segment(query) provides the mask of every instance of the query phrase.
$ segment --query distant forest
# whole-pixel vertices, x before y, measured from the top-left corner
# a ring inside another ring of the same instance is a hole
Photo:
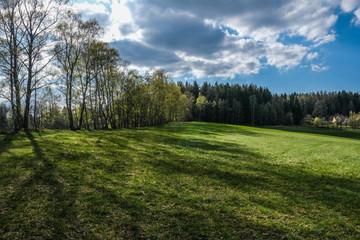
[[[173,121],[207,121],[234,124],[261,125],[286,125],[343,126],[360,127],[360,99],[358,93],[344,92],[297,94],[272,94],[268,89],[249,85],[209,84],[205,82],[201,87],[196,83],[174,83],[166,72],[162,70],[151,69],[142,74],[135,70],[128,69],[130,62],[120,58],[119,52],[107,43],[101,41],[104,31],[94,19],[84,21],[81,16],[71,11],[66,0],[38,0],[34,1],[0,0],[0,102],[0,129],[10,130],[49,129],[109,129],[160,125]]]
[[[245,85],[222,83],[209,84],[205,82],[201,87],[195,81],[193,84],[178,82],[182,92],[190,100],[188,120],[195,120],[235,124],[258,125],[303,125],[326,126],[334,126],[339,127],[344,126],[359,127],[360,121],[360,114],[354,114],[360,112],[360,97],[359,93],[345,92],[324,92],[308,93],[274,94],[270,92],[268,88],[258,87],[254,85]]]

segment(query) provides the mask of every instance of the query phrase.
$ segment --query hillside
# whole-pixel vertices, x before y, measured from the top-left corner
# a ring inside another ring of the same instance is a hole
[[[172,123],[162,127],[156,127],[100,131],[61,131],[51,130],[38,133],[16,133],[0,135],[0,239],[131,239],[138,238],[151,239],[214,239],[265,238],[315,239],[326,238],[349,239],[360,238],[360,132],[353,131],[291,127],[282,127],[277,129],[258,128],[210,123],[191,122],[187,123]]]

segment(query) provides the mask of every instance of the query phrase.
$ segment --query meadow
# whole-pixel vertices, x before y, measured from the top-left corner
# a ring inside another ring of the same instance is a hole
[[[360,239],[360,132],[352,130],[322,129],[299,127],[282,127],[262,128],[198,122],[172,123],[159,127],[96,131],[50,131],[9,133],[0,135],[0,239]]]

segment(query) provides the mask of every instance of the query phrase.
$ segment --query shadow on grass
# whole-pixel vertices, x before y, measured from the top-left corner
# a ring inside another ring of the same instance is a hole
[[[213,135],[214,136],[230,134],[244,135],[254,137],[267,135],[265,133],[261,133],[249,130],[244,128],[244,126],[226,124],[222,124],[207,122],[173,122],[175,123],[170,123],[164,126],[153,127],[150,129],[156,129],[157,132],[174,133],[180,133],[185,134],[183,133],[202,135],[209,136]]]
[[[39,145],[38,142],[30,131],[25,133],[33,148],[34,158],[26,160],[31,161],[27,167],[28,174],[20,181],[12,184],[10,193],[3,207],[8,214],[1,216],[0,225],[5,226],[0,232],[7,239],[65,239],[70,237],[69,233],[89,239],[97,239],[89,232],[81,232],[80,222],[77,220],[78,213],[75,205],[77,192],[77,188],[69,188],[64,184],[70,184],[60,180],[57,164],[48,159]]]
[[[152,144],[153,148],[157,150],[158,155],[145,154],[144,158],[148,159],[147,164],[166,179],[180,179],[184,176],[193,179],[193,184],[200,189],[208,188],[209,190],[221,186],[226,189],[230,187],[235,191],[241,192],[243,196],[251,196],[251,202],[280,214],[291,216],[306,212],[305,216],[300,215],[304,220],[313,218],[313,214],[321,215],[314,222],[320,226],[322,219],[334,214],[347,219],[354,224],[358,221],[360,201],[360,184],[359,179],[321,175],[305,170],[301,167],[271,164],[271,160],[239,144],[224,143],[213,139],[210,143],[201,139],[182,139],[180,144],[178,139],[167,136],[162,138],[158,145]],[[248,216],[241,219],[245,228],[244,233],[251,234],[252,229],[257,229],[257,236],[264,234],[269,237],[282,237],[286,234],[291,234],[290,230],[280,224],[273,228],[258,225]],[[201,154],[212,150],[213,157],[208,155],[204,156],[198,155],[193,157],[176,153],[170,149],[188,148],[198,149]],[[343,236],[359,237],[360,233],[355,230],[357,225],[345,226],[343,221],[339,233]],[[222,225],[229,221],[239,220],[238,216],[227,213],[222,219],[218,219],[216,224]],[[300,235],[309,237],[320,236],[314,229],[305,229]],[[217,211],[213,207],[205,208],[203,217],[205,222],[206,213]],[[186,209],[192,208],[184,199],[184,214],[190,214]],[[331,225],[325,225],[321,231],[335,231]],[[220,156],[225,156],[232,161],[216,160]],[[326,208],[324,217],[316,208]],[[235,235],[239,233],[231,229]],[[224,192],[225,202],[227,197]],[[182,225],[181,220],[177,224]],[[219,217],[213,215],[214,219]],[[211,226],[201,226],[205,228]],[[236,204],[235,208],[240,207]],[[191,209],[195,211],[200,209]],[[200,221],[198,216],[197,221]]]
[[[86,136],[91,144],[91,154],[66,143],[46,142],[27,132],[27,137],[31,143],[34,153],[33,163],[29,167],[31,174],[26,179],[13,187],[13,191],[4,205],[10,215],[1,214],[0,225],[4,226],[3,235],[9,238],[32,238],[63,239],[67,238],[88,239],[109,239],[113,238],[134,239],[252,239],[308,238],[317,239],[324,237],[324,233],[330,233],[329,238],[355,238],[360,235],[356,229],[360,212],[360,192],[359,179],[322,175],[294,166],[272,164],[270,158],[240,144],[222,142],[215,139],[201,138],[198,132],[193,135],[183,136],[188,130],[176,129],[168,133],[150,128],[136,130],[78,132],[75,138]],[[331,219],[325,222],[329,216],[335,218],[343,218],[347,220],[339,223]],[[284,220],[284,216],[299,218],[299,220],[289,221]],[[301,227],[307,224],[315,227]],[[270,212],[261,212],[263,208]]]
[[[277,213],[292,217],[300,217],[302,221],[309,221],[317,227],[300,230],[295,234],[305,237],[321,237],[324,232],[330,232],[330,236],[358,237],[360,233],[355,230],[359,212],[360,200],[360,184],[359,179],[316,174],[316,172],[295,166],[272,164],[270,159],[240,144],[226,143],[212,139],[196,138],[198,132],[190,137],[182,137],[183,129],[177,129],[167,134],[157,134],[150,130],[124,131],[121,135],[145,150],[138,150],[140,159],[144,159],[144,168],[155,172],[162,178],[161,182],[171,182],[183,185],[188,183],[179,182],[183,177],[192,179],[193,187],[201,189],[207,188],[211,192],[219,186],[230,188],[244,196],[250,196],[250,203]],[[204,199],[199,194],[196,205],[192,205],[183,197],[172,199],[174,193],[160,188],[156,188],[160,193],[142,189],[147,195],[170,199],[166,204],[175,204],[180,209],[169,223],[172,228],[172,236],[203,238],[211,238],[211,233],[216,232],[215,227],[221,229],[219,234],[215,238],[222,236],[234,237],[239,234],[245,237],[268,238],[280,238],[286,235],[291,236],[292,226],[288,223],[278,223],[277,226],[269,227],[252,220],[251,216],[242,216],[225,211],[218,215],[208,216],[209,213],[218,211],[215,206],[198,206]],[[343,222],[331,224],[320,223],[332,215],[347,219],[352,223],[346,227]],[[228,203],[222,207],[242,208],[236,202],[232,203],[225,192],[223,201]],[[193,156],[183,154],[178,150],[190,151],[199,155]],[[171,211],[160,211],[158,215],[171,214]],[[117,143],[116,138],[111,138],[110,142]],[[119,147],[124,147],[123,143],[119,143]],[[155,220],[162,222],[161,218]],[[226,157],[226,161],[220,159]],[[318,218],[313,216],[319,214]],[[230,224],[237,221],[235,225]],[[336,229],[337,224],[340,228]],[[145,201],[153,201],[149,199]]]
[[[1,134],[0,137],[2,137],[2,139],[0,141],[0,158],[2,154],[8,151],[9,147],[10,149],[12,145],[12,142],[15,138],[17,134],[17,132],[10,132],[12,133]]]
[[[156,158],[148,162],[154,169],[168,175],[186,174],[202,178],[210,178],[215,179],[218,183],[230,186],[236,189],[242,190],[252,188],[279,193],[285,197],[294,200],[293,202],[300,202],[303,200],[317,202],[328,206],[342,212],[346,215],[353,216],[352,206],[360,206],[360,184],[359,179],[352,179],[341,177],[334,177],[326,175],[320,175],[304,170],[300,167],[281,165],[275,165],[265,159],[266,157],[252,151],[239,144],[233,144],[214,141],[210,143],[198,139],[194,142],[193,140],[184,140],[182,145],[198,148],[206,152],[210,150],[215,151],[215,155],[227,156],[232,161],[217,161],[216,159],[198,158],[190,159],[184,156],[178,155],[163,148],[164,155],[168,156],[165,160]],[[169,149],[182,147],[180,145],[167,139],[166,144]]]
[[[277,126],[270,126],[266,127],[262,127],[262,128],[279,130],[289,132],[308,133],[320,135],[331,136],[343,138],[347,138],[351,139],[360,140],[360,131],[358,130],[337,129],[323,128],[307,127],[295,126],[297,127]]]

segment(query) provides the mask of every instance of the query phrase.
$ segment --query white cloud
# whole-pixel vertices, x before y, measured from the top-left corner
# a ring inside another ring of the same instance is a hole
[[[308,53],[306,57],[308,61],[310,61],[314,59],[318,58],[319,54],[316,52],[311,52],[309,53]]]
[[[353,12],[354,16],[355,15],[352,21],[355,25],[360,25],[360,0],[342,0],[341,5],[342,10],[347,13]]]
[[[141,39],[142,31],[134,23],[130,9],[126,5],[133,0],[96,0],[92,2],[73,3],[73,9],[81,14],[86,20],[91,18],[95,18],[102,25],[105,30],[105,34],[102,40],[108,42],[125,39],[130,39],[137,40]]]
[[[134,21],[132,15],[126,4],[130,1],[126,0],[112,0],[110,6],[111,12],[109,15],[109,21],[110,25],[106,26],[107,30],[104,37],[104,41],[111,41],[123,39],[127,38],[128,39],[132,39],[137,40],[141,38],[141,32],[139,28],[133,23]]]
[[[314,38],[314,47],[317,47],[323,44],[325,44],[330,42],[335,41],[336,37],[336,35],[334,31],[330,31],[332,32],[324,36],[316,38],[315,40]]]
[[[81,13],[86,18],[90,18],[94,16],[95,15],[101,14],[104,15],[108,15],[109,13],[104,5],[96,3],[82,2],[84,3],[76,3],[72,5],[74,10]]]
[[[360,25],[360,8],[359,8],[353,13],[355,14],[355,18],[353,19],[353,23],[356,25]]]
[[[329,69],[329,68],[328,66],[324,66],[313,64],[311,64],[311,67],[312,71],[319,72],[325,71]]]
[[[109,0],[94,0],[98,3],[102,3],[109,4],[112,2]]]
[[[306,47],[299,45],[290,45],[286,46],[281,43],[273,43],[267,46],[267,54],[266,56],[268,60],[268,64],[271,65],[275,66],[280,69],[289,69],[296,66],[300,64],[304,56],[305,56],[309,49]]]
[[[122,57],[131,61],[138,67],[161,67],[175,75],[192,74],[199,77],[210,76],[232,77],[238,74],[257,74],[261,68],[271,65],[283,71],[303,64],[303,60],[311,61],[319,57],[315,49],[319,46],[336,40],[336,33],[333,29],[338,17],[335,10],[340,7],[345,12],[351,12],[358,8],[354,13],[357,17],[353,23],[360,24],[360,15],[359,0],[294,0],[290,1],[280,0],[271,1],[257,0],[244,0],[230,1],[226,3],[216,0],[186,0],[178,1],[156,0],[95,0],[91,3],[79,3],[75,7],[87,17],[96,17],[105,29],[104,40],[113,42],[113,46],[118,48]],[[312,71],[325,71],[326,67],[311,64]]]
[[[345,12],[352,12],[352,11],[360,6],[360,0],[342,0],[341,5],[342,10]]]

